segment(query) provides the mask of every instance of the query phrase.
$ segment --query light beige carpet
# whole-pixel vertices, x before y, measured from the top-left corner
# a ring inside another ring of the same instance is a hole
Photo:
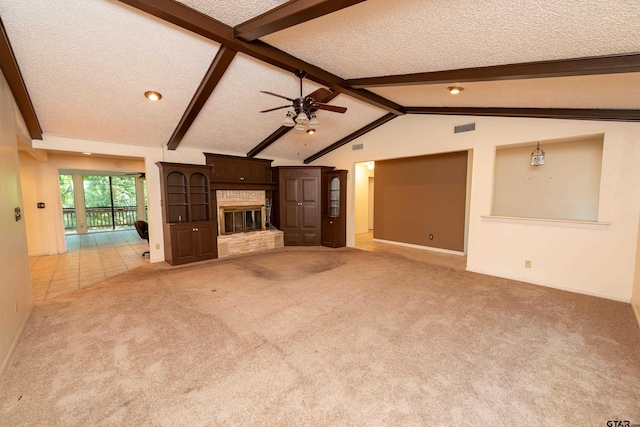
[[[607,420],[627,420],[640,424],[640,331],[627,304],[465,272],[454,258],[441,255],[408,258],[401,252],[286,248],[265,253],[174,268],[159,264],[146,265],[97,285],[36,307],[5,375],[0,380],[0,425],[192,425],[432,425],[607,425]]]

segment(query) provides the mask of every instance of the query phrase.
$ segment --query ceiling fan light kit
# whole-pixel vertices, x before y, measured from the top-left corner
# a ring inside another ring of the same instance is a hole
[[[345,113],[348,108],[329,105],[325,103],[316,101],[319,99],[324,98],[332,93],[328,89],[322,88],[318,89],[305,97],[302,91],[302,79],[308,74],[300,69],[295,74],[300,80],[300,96],[294,99],[274,93],[266,91],[260,91],[263,93],[288,100],[292,104],[260,111],[262,113],[273,111],[285,108],[293,108],[293,111],[288,111],[282,124],[283,126],[292,127],[297,130],[306,130],[308,134],[313,134],[320,126],[320,122],[316,116],[316,110],[323,110],[340,113]]]
[[[293,127],[297,124],[296,123],[294,120],[295,116],[294,115],[291,111],[288,111],[284,121],[282,125],[288,127]]]

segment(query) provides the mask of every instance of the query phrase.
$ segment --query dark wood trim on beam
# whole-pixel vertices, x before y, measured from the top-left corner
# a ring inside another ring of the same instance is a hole
[[[284,29],[340,10],[361,2],[365,0],[296,0],[285,3],[280,6],[261,15],[236,26],[234,30],[235,37],[247,42],[253,41],[261,37]]]
[[[405,114],[402,106],[383,97],[363,89],[355,89],[346,85],[343,79],[320,68],[301,60],[259,40],[249,43],[235,38],[233,28],[172,0],[118,0],[124,3],[162,19],[221,44],[287,71],[292,72],[303,70],[307,72],[307,78],[329,88],[333,91],[339,92],[398,115]]]
[[[329,153],[343,146],[382,125],[399,116],[392,113],[389,113],[349,135],[307,158],[303,161],[306,165]]]
[[[286,134],[293,129],[292,127],[282,126],[274,132],[250,151],[247,153],[247,157],[254,157]]]
[[[615,121],[636,122],[640,121],[640,110],[626,109],[566,109],[544,108],[491,108],[469,107],[406,107],[407,114],[461,115],[480,116],[505,117],[542,118],[605,121]]]
[[[168,150],[175,150],[190,127],[198,115],[231,63],[237,52],[224,46],[221,46],[187,108],[167,145]]]
[[[354,88],[379,87],[431,84],[458,83],[486,81],[578,76],[587,75],[640,72],[640,53],[615,55],[523,63],[430,72],[356,79],[347,80],[346,84]]]
[[[268,137],[251,150],[247,155],[247,157],[254,157],[286,134],[294,128],[291,127],[282,126],[274,132]],[[316,99],[319,102],[328,103],[340,94],[337,92],[332,92],[331,94],[323,98]]]
[[[42,130],[29,95],[8,37],[4,26],[0,18],[0,68],[7,82],[26,125],[31,138],[41,140],[42,138]]]

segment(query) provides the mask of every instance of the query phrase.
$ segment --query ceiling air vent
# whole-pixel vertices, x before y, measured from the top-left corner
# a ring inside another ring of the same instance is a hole
[[[356,144],[352,145],[352,150],[362,150],[363,148],[363,143],[359,143],[361,144]]]
[[[468,123],[470,124],[459,125],[454,127],[454,133],[459,133],[463,132],[474,131],[475,129],[475,123]]]

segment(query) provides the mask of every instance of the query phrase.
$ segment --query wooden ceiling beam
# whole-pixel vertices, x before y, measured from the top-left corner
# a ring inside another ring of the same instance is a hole
[[[168,150],[175,150],[190,127],[198,115],[231,63],[237,52],[225,46],[221,46],[213,60],[208,70],[195,93],[189,105],[183,115],[179,123],[167,144]]]
[[[247,157],[254,157],[261,152],[285,135],[291,130],[293,129],[292,127],[282,126],[274,132],[268,137],[247,153]],[[340,94],[337,92],[332,92],[331,94],[320,98],[316,100],[318,102],[327,103],[334,99],[334,98]]]
[[[294,0],[286,3],[261,15],[236,26],[234,30],[235,37],[244,41],[249,42],[259,39],[261,37],[284,29],[340,10],[361,2],[365,0]]]
[[[329,153],[343,146],[382,125],[399,116],[392,113],[389,113],[384,116],[365,126],[342,139],[334,143],[320,151],[305,159],[303,163],[308,164]]]
[[[346,84],[354,88],[365,88],[433,84],[457,83],[489,81],[578,76],[602,74],[640,72],[640,53],[568,59],[501,65],[409,74],[376,77],[346,80]]]
[[[406,107],[407,114],[461,115],[480,116],[505,117],[543,118],[560,119],[584,120],[607,121],[617,121],[640,122],[640,110],[628,109],[567,109],[545,108],[492,108],[470,107]]]
[[[42,130],[25,84],[18,64],[5,29],[1,19],[0,20],[0,67],[27,127],[30,137],[38,140],[42,140]]]
[[[254,157],[261,152],[278,140],[284,136],[293,129],[292,127],[282,126],[279,128],[256,146],[252,150],[247,153],[247,157]]]
[[[404,108],[396,103],[378,95],[363,89],[355,89],[345,85],[345,80],[318,67],[308,63],[258,40],[248,43],[234,37],[234,32],[233,28],[173,0],[118,0],[124,3],[226,46],[231,49],[238,51],[287,71],[292,72],[303,70],[307,72],[307,78],[329,88],[335,92],[339,92],[398,115],[404,114]]]

